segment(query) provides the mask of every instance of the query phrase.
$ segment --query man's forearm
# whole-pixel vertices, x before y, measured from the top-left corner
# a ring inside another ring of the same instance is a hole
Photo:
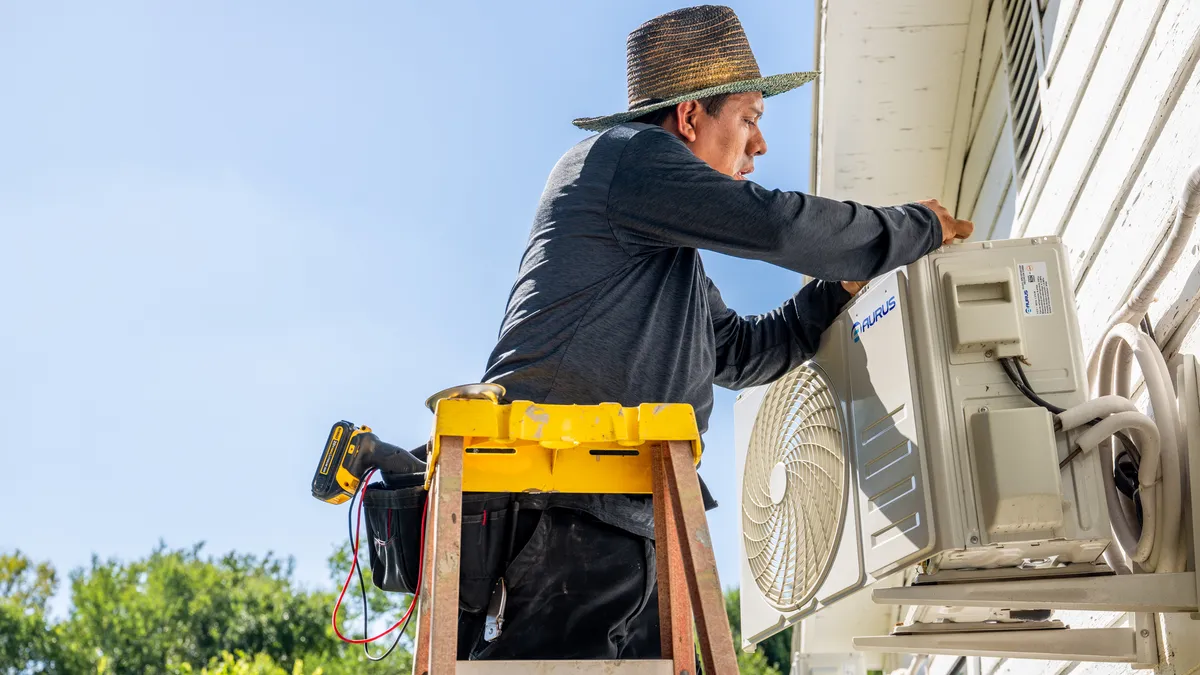
[[[816,281],[806,285],[791,299],[770,313],[753,317],[741,317],[728,311],[720,320],[714,314],[714,325],[718,340],[717,366],[714,382],[720,386],[736,389],[772,382],[811,357],[819,347],[822,334],[826,331],[852,296],[836,282]]]

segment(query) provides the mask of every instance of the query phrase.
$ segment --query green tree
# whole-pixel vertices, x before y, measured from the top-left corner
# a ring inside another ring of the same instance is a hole
[[[412,600],[411,595],[386,592],[375,586],[371,580],[368,554],[364,545],[359,552],[359,564],[362,570],[370,616],[375,618],[394,617],[391,624],[401,618]],[[361,589],[356,575],[348,589],[339,616],[344,619],[340,628],[348,636],[347,629],[357,636],[363,631]],[[350,568],[352,549],[348,542],[344,542],[335,549],[327,560],[331,581],[338,590],[345,581]],[[414,614],[405,637],[411,637],[415,632],[416,619]],[[405,644],[406,640],[402,638],[401,643]]]
[[[0,673],[7,675],[22,675],[26,673],[71,673],[80,671],[83,663],[61,648],[61,630],[47,619],[46,604],[57,588],[57,572],[48,562],[34,563],[19,551],[0,553]]]
[[[410,621],[395,650],[384,661],[372,662],[366,658],[361,644],[348,647],[350,653],[340,662],[326,667],[326,675],[340,675],[352,673],[406,673],[412,671],[411,662],[417,623],[415,607]],[[359,553],[359,563],[362,569],[372,635],[394,624],[402,618],[413,599],[412,595],[384,592],[371,582],[368,552],[361,546]],[[364,632],[361,592],[357,575],[348,589],[339,614],[339,627],[343,635],[360,639]],[[346,579],[352,557],[352,547],[346,542],[335,548],[328,560],[331,581],[339,589]],[[394,631],[368,647],[376,659],[386,652],[396,638]]]
[[[52,672],[47,664],[54,661],[50,653],[51,646],[45,637],[50,631],[43,613],[37,612],[30,612],[5,598],[0,604],[0,672],[9,675],[17,675],[23,673]]]
[[[251,654],[265,654],[290,669],[297,654],[328,652],[324,623],[327,595],[304,593],[292,580],[292,562],[232,553],[216,560],[201,558],[202,544],[187,550],[169,550],[161,543],[147,558],[126,563],[93,557],[90,568],[71,573],[72,609],[65,626],[73,651],[92,656],[99,671],[142,673],[160,671],[168,664],[206,664],[226,649],[239,649]]]
[[[19,552],[0,555],[0,675],[79,673],[171,673],[175,675],[340,675],[406,672],[411,669],[412,621],[396,652],[382,662],[368,661],[361,646],[344,644],[334,636],[329,616],[336,594],[328,590],[306,590],[294,582],[292,561],[229,553],[219,558],[201,556],[202,546],[170,551],[161,543],[148,557],[127,563],[93,558],[90,567],[71,573],[72,610],[64,622],[49,621],[45,606],[57,587],[57,572],[47,563],[35,564]],[[760,643],[755,653],[741,652],[739,590],[732,589],[725,598],[741,672],[751,675],[787,675],[790,670],[791,629]],[[401,617],[412,597],[381,592],[366,581],[372,632]],[[339,627],[344,635],[361,636],[363,629],[359,586],[355,578],[343,604]],[[329,557],[330,574],[338,587],[345,578],[351,555],[349,547],[342,544]],[[379,655],[391,641],[385,638],[371,648]],[[366,551],[359,551],[365,565]]]
[[[202,556],[202,546],[172,551],[160,544],[148,557],[130,562],[93,558],[90,566],[70,574],[71,610],[67,620],[52,622],[46,615],[46,604],[57,588],[58,574],[48,563],[35,564],[19,552],[0,554],[0,675],[98,673],[171,673],[175,675],[340,675],[406,672],[412,668],[408,650],[416,622],[395,652],[381,663],[368,660],[361,646],[344,644],[334,636],[329,618],[336,594],[327,589],[308,591],[294,582],[292,560],[231,554],[216,558]],[[394,620],[408,605],[409,598],[382,593],[368,584],[373,630],[384,620]],[[344,601],[340,624],[343,634],[357,636],[363,631],[357,583]],[[350,557],[349,548],[343,545],[329,557],[330,571],[341,585]],[[371,653],[380,654],[391,641],[379,641]]]
[[[329,618],[336,595],[328,590],[312,591],[300,587],[293,578],[293,561],[231,553],[219,558],[203,557],[201,544],[189,549],[169,550],[161,544],[146,558],[125,563],[94,558],[90,567],[71,574],[72,610],[64,626],[70,651],[85,657],[90,671],[99,673],[204,672],[227,674],[274,675],[273,667],[289,674],[315,668],[325,675],[396,672],[409,663],[402,649],[381,664],[369,663],[360,646],[343,644],[334,636]],[[352,611],[342,618],[343,634],[356,615]]]
[[[48,562],[34,564],[18,550],[10,554],[0,554],[0,597],[21,606],[44,610],[46,604],[55,591],[57,584],[57,572]]]
[[[174,669],[172,675],[324,675],[323,669],[306,670],[302,660],[297,660],[290,671],[282,667],[273,659],[265,654],[248,655],[241,651],[234,653],[224,651],[221,655],[210,660],[207,666],[197,671],[189,664],[184,664]]]
[[[787,629],[758,644],[754,653],[746,653],[741,648],[740,588],[725,591],[725,604],[731,627],[740,673],[754,675],[790,675],[791,655],[792,628]]]

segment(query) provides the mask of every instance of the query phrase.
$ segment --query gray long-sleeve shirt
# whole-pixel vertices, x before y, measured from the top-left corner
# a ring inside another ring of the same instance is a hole
[[[706,429],[713,402],[712,384],[735,389],[771,382],[812,356],[822,335],[850,297],[838,280],[865,280],[914,261],[941,244],[941,227],[931,210],[917,204],[880,208],[764,188],[750,181],[737,181],[712,169],[665,129],[645,124],[625,124],[582,141],[560,158],[547,182],[484,380],[504,385],[509,399],[554,404],[677,402],[693,404],[702,434]],[[698,248],[768,262],[823,280],[810,283],[777,309],[763,315],[743,317],[725,305],[716,287],[705,274]],[[554,499],[585,510],[614,525],[645,534],[652,519],[645,499],[562,495]]]

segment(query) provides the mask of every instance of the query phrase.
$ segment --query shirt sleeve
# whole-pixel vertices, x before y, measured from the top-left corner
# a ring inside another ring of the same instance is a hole
[[[852,296],[837,282],[817,281],[808,283],[792,298],[767,314],[743,317],[727,307],[714,283],[705,276],[709,308],[711,313],[716,346],[716,363],[714,383],[725,388],[738,389],[773,382],[811,357],[819,346],[822,335]]]
[[[628,139],[618,162],[608,196],[608,216],[615,237],[632,253],[645,248],[692,247],[770,263],[822,280],[867,280],[913,262],[941,245],[941,227],[933,211],[915,203],[881,208],[780,190],[768,190],[750,181],[735,180],[711,168],[665,129],[647,128]]]

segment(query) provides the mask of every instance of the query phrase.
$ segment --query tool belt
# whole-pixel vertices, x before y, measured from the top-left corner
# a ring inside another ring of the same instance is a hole
[[[366,492],[363,506],[365,513],[372,581],[380,589],[391,592],[414,593],[417,587],[417,577],[422,555],[420,544],[423,511],[428,493],[422,485],[410,487],[392,487],[385,484],[372,484]],[[486,611],[495,582],[509,562],[512,522],[515,512],[512,495],[481,494],[463,493],[460,588],[460,608],[466,612],[478,613]]]
[[[603,521],[609,521],[604,512],[569,499],[553,501],[550,494],[463,493],[460,580],[460,608],[466,612],[479,613],[486,611],[496,582],[523,547],[524,541],[518,541],[515,550],[513,538],[518,512],[540,511],[560,507],[584,511]],[[384,591],[412,594],[416,591],[422,554],[420,543],[423,514],[427,496],[422,475],[409,480],[373,484],[366,490],[363,506],[365,513],[369,559],[373,584]],[[651,528],[629,529],[630,521],[627,517],[614,526],[653,540]],[[701,488],[708,510],[716,506],[702,481]]]

